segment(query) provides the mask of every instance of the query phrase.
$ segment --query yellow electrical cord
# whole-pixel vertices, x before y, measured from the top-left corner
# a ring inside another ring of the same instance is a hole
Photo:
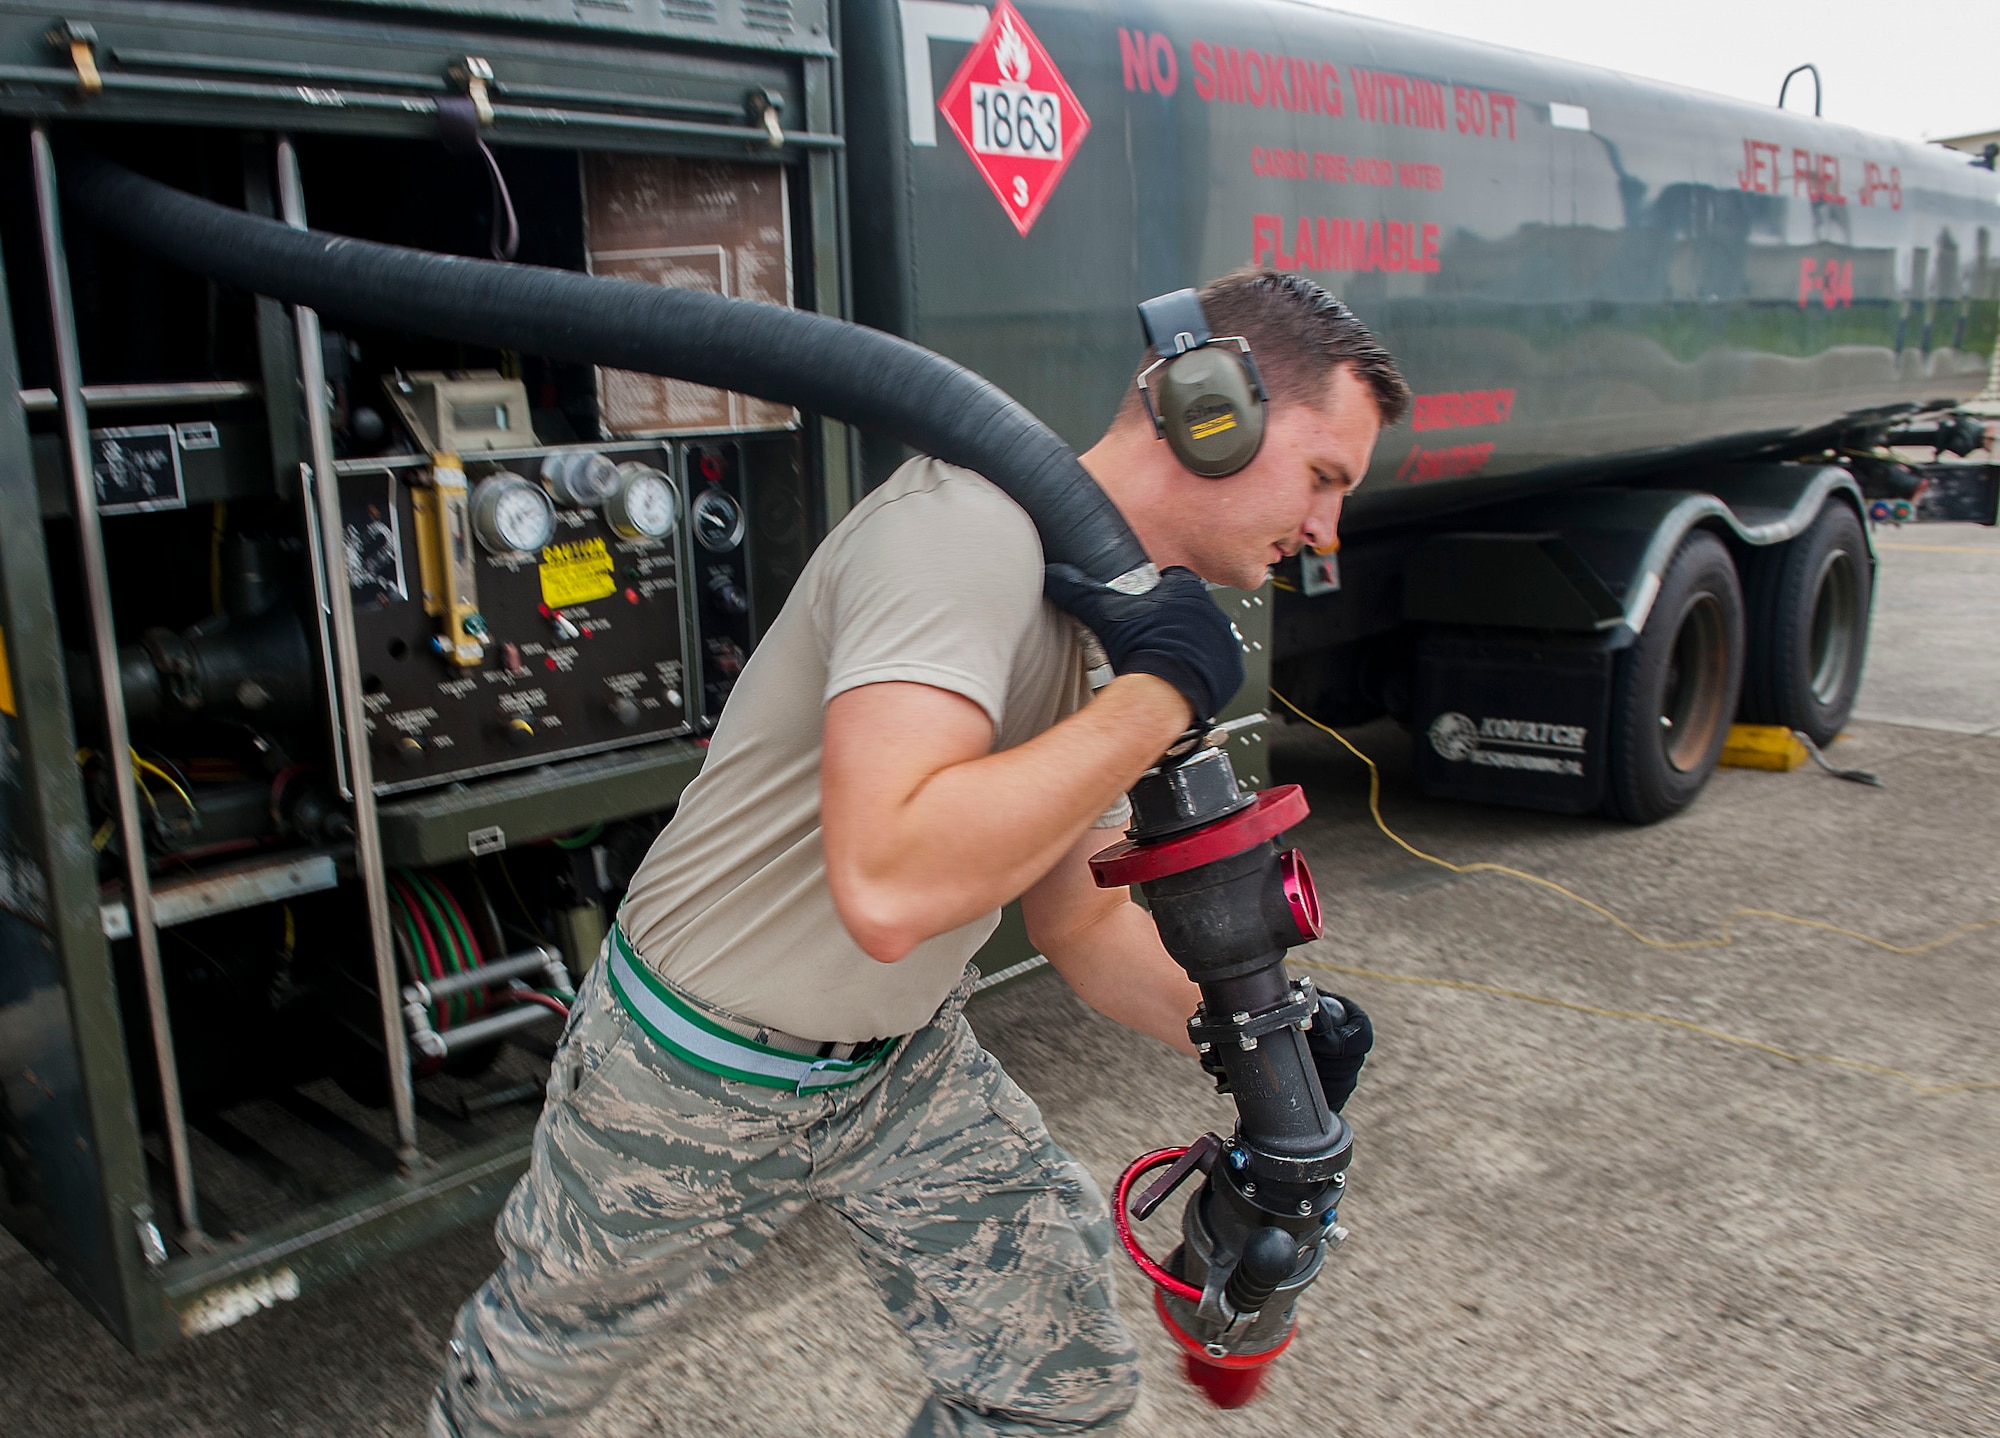
[[[1733,921],[1740,917],[1760,917],[1846,936],[1902,956],[1929,953],[1994,924],[1989,921],[1963,925],[1940,938],[1916,947],[1900,946],[1833,924],[1762,909],[1737,909],[1725,918],[1719,937],[1705,940],[1665,941],[1645,935],[1611,911],[1552,881],[1510,867],[1488,863],[1456,864],[1419,850],[1389,828],[1380,809],[1380,769],[1372,759],[1334,729],[1302,711],[1285,696],[1272,689],[1272,697],[1309,724],[1331,736],[1366,766],[1370,776],[1369,807],[1376,826],[1386,837],[1413,856],[1456,873],[1492,872],[1546,888],[1604,917],[1642,944],[1665,949],[1723,948],[1733,943]],[[2000,1080],[1931,1085],[1902,1070],[1824,1053],[1796,1053],[1772,1044],[1649,1011],[1606,1008],[1483,983],[1419,975],[1399,974],[1294,957],[1303,966],[1352,977],[1463,991],[1567,1010],[1593,1016],[1641,1021],[1684,1030],[1725,1043],[1747,1047],[1799,1065],[1818,1062],[1894,1078],[1924,1097],[2000,1090]]]
[[[137,769],[161,779],[174,791],[191,813],[195,811],[197,807],[186,789],[171,776],[163,767],[143,758],[134,749],[131,755],[132,761]],[[147,790],[142,778],[138,782],[142,791]]]
[[[1946,947],[1971,934],[1995,927],[1993,920],[1963,924],[1939,938],[1914,946],[1901,946],[1836,924],[1765,909],[1738,908],[1724,917],[1718,936],[1703,939],[1667,940],[1651,937],[1608,909],[1554,881],[1507,866],[1484,862],[1459,864],[1422,851],[1399,836],[1385,823],[1380,806],[1380,772],[1374,761],[1333,728],[1313,718],[1279,692],[1271,690],[1272,697],[1310,725],[1335,739],[1368,768],[1370,778],[1369,805],[1374,822],[1382,834],[1414,857],[1458,874],[1496,873],[1554,892],[1609,921],[1643,946],[1669,950],[1714,949],[1729,947],[1734,941],[1734,923],[1741,918],[1759,918],[1840,935],[1900,956],[1919,956]]]

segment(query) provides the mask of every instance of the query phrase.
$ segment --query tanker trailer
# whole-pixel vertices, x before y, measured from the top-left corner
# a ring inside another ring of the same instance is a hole
[[[1870,565],[1852,516],[1886,437],[1964,443],[1946,402],[1973,392],[1994,327],[1990,175],[1949,157],[1791,117],[1295,6],[985,8],[920,0],[690,0],[545,17],[527,0],[207,6],[80,0],[60,12],[0,0],[0,908],[0,1218],[111,1330],[138,1348],[215,1330],[496,1207],[524,1163],[564,993],[594,954],[626,878],[702,761],[704,736],[813,546],[905,444],[948,440],[917,414],[874,434],[814,375],[778,394],[687,341],[707,385],[642,372],[629,349],[586,351],[499,301],[435,321],[445,288],[279,295],[206,272],[268,244],[185,246],[189,232],[246,215],[412,251],[604,276],[871,323],[965,362],[1081,443],[1110,417],[1139,348],[1131,304],[1246,262],[1305,269],[1340,290],[1404,357],[1424,397],[1352,507],[1345,551],[1284,569],[1274,590],[1218,594],[1242,628],[1254,676],[1226,725],[1235,775],[1261,788],[1264,680],[1330,720],[1393,713],[1431,735],[1438,791],[1583,808],[1641,783],[1606,731],[1648,705],[1686,729],[1729,709],[1739,667],[1781,723],[1803,631],[1827,710],[1844,707],[1860,664]],[[1652,690],[1687,631],[1689,718]],[[1644,818],[1692,795],[1713,756],[1695,755],[1676,789],[1621,811]],[[1992,517],[1982,469],[1952,493]]]
[[[1266,619],[1272,687],[1322,722],[1355,723],[1391,713],[1416,734],[1417,781],[1430,793],[1649,822],[1690,803],[1714,768],[1731,719],[1789,726],[1826,743],[1850,712],[1865,657],[1873,564],[1864,522],[1870,500],[1901,510],[1929,477],[1928,514],[1994,520],[1993,469],[1912,472],[1882,458],[1884,440],[1971,449],[1979,433],[1948,412],[1986,382],[2000,288],[2000,180],[1963,156],[1782,111],[1285,1],[997,6],[852,0],[844,10],[857,315],[957,357],[1015,393],[1074,443],[1096,434],[1117,406],[1138,351],[1132,303],[1246,263],[1304,272],[1340,294],[1388,344],[1418,392],[1411,424],[1383,438],[1368,479],[1346,505],[1340,551],[1283,565],[1270,595],[1228,599],[1246,621]],[[1244,694],[1236,730],[1238,766],[1258,773],[1262,697]],[[897,455],[864,439],[871,478]]]

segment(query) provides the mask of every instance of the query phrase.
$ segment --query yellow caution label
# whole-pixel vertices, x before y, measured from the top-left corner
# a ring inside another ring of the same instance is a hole
[[[1226,412],[1220,416],[1198,423],[1190,428],[1190,437],[1196,440],[1202,440],[1235,428],[1238,423],[1233,412]]]
[[[609,596],[615,591],[614,561],[602,537],[566,544],[551,545],[542,549],[539,570],[543,602],[552,609],[586,603]]]
[[[17,710],[11,676],[11,667],[8,660],[5,644],[4,631],[0,631],[0,712],[10,716],[17,716]]]

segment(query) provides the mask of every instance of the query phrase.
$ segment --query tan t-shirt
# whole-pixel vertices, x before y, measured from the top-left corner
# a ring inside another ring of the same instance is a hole
[[[995,725],[995,750],[1019,745],[1082,706],[1089,693],[1077,627],[1042,598],[1043,551],[1028,516],[987,479],[932,459],[907,462],[839,524],[813,556],[789,600],[742,673],[712,739],[705,765],[634,876],[620,919],[637,953],[667,979],[736,1016],[803,1038],[844,1043],[909,1033],[926,1023],[999,920],[996,911],[923,943],[897,964],[880,964],[856,946],[838,918],[828,887],[820,826],[820,773],[824,705],[841,692],[872,683],[910,681],[958,693],[981,705]],[[1122,803],[1099,823],[1126,823]]]

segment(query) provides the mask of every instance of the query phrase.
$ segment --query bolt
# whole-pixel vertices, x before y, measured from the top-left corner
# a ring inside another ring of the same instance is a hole
[[[1332,1180],[1335,1187],[1344,1187],[1346,1180],[1346,1176],[1344,1172],[1335,1174]]]
[[[1250,1015],[1246,1012],[1236,1012],[1231,1015],[1231,1023],[1240,1027],[1249,1021]]]
[[[1239,1048],[1244,1051],[1249,1051],[1257,1049],[1260,1041],[1255,1037],[1245,1036],[1238,1040]]]
[[[1296,1024],[1297,1028],[1302,1031],[1310,1031],[1313,1023],[1313,1016],[1309,1014],[1299,1019]]]
[[[1206,1054],[1212,1051],[1212,1044],[1207,1042],[1201,1042],[1196,1045],[1198,1054]]]
[[[1257,1184],[1253,1181],[1245,1183],[1242,1188],[1242,1192],[1247,1196],[1254,1196],[1257,1191]]]
[[[1309,1199],[1301,1199],[1298,1205],[1298,1212],[1302,1215],[1309,1215],[1312,1211],[1312,1201]]]
[[[1245,1167],[1248,1161],[1248,1155],[1243,1150],[1233,1148],[1228,1151],[1228,1161],[1231,1167],[1239,1170]]]

